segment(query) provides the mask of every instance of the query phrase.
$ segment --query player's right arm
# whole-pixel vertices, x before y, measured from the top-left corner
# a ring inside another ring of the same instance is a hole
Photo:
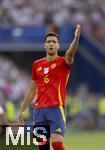
[[[77,49],[80,35],[81,30],[81,26],[78,24],[75,31],[75,36],[71,44],[70,45],[69,49],[66,51],[65,56],[65,62],[69,65],[73,63],[75,53]]]
[[[36,86],[36,82],[33,80],[32,80],[28,91],[26,95],[22,105],[21,108],[18,119],[18,122],[21,123],[23,122],[23,114],[26,109],[30,104],[34,98],[35,96]]]

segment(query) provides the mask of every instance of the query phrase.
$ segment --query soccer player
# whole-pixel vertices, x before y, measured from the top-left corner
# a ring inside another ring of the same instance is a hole
[[[69,48],[66,52],[64,57],[62,57],[58,56],[58,50],[60,47],[59,41],[59,37],[56,33],[50,32],[45,36],[45,42],[44,47],[46,50],[46,57],[39,60],[37,60],[33,62],[32,71],[32,79],[30,87],[26,97],[21,108],[21,110],[18,118],[20,123],[23,121],[23,113],[25,110],[30,104],[32,100],[36,97],[36,101],[34,107],[35,108],[34,119],[36,124],[39,123],[42,125],[44,122],[48,122],[50,124],[51,140],[51,144],[54,150],[65,150],[64,141],[63,143],[65,129],[66,121],[64,111],[65,107],[66,91],[66,87],[67,81],[71,71],[71,66],[73,62],[75,53],[77,48],[81,30],[81,26],[77,25],[75,32],[74,38]]]

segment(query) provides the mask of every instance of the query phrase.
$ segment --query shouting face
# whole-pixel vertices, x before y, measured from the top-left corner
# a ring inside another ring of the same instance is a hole
[[[56,36],[48,36],[46,39],[44,47],[45,48],[48,55],[55,55],[57,52],[60,46],[59,47],[59,43],[58,40]]]

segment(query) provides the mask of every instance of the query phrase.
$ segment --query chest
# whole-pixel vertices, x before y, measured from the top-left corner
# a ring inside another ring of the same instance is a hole
[[[36,74],[38,78],[41,77],[48,75],[50,75],[56,73],[57,69],[58,67],[59,69],[59,64],[55,63],[51,63],[45,64],[47,63],[43,63],[39,65],[38,65],[36,69]]]

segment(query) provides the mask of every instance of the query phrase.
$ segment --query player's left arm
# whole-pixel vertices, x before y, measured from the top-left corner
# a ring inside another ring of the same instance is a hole
[[[80,35],[81,30],[81,26],[79,25],[77,25],[75,32],[75,36],[69,48],[66,52],[65,55],[65,61],[68,65],[72,64],[74,59],[74,55],[77,49]]]

